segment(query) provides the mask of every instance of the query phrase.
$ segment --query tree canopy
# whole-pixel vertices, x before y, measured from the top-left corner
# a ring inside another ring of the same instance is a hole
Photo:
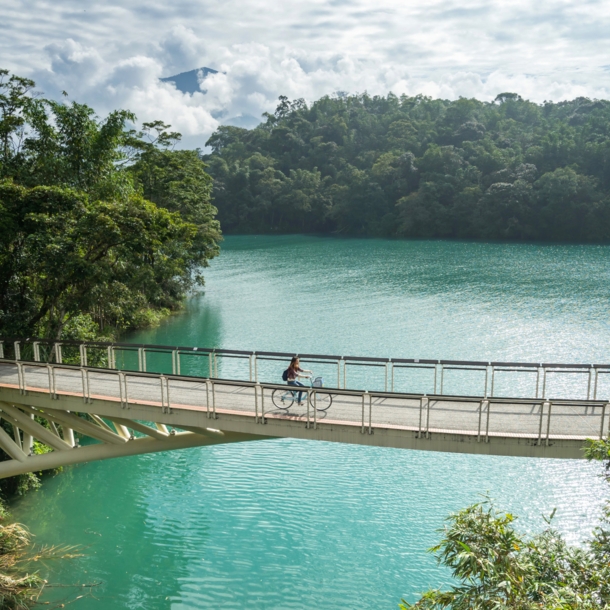
[[[352,95],[326,96],[310,105],[281,97],[277,110],[254,130],[222,125],[207,142],[212,152],[205,157],[214,180],[214,200],[225,232],[318,232],[351,235],[581,241],[605,241],[610,239],[610,102],[583,98],[557,103],[534,104],[513,93],[503,93],[490,103],[461,98],[453,102],[425,97]]]
[[[160,121],[143,125],[141,132],[133,129],[135,118],[129,111],[117,110],[101,120],[90,107],[83,104],[51,101],[34,94],[34,83],[0,69],[0,335],[37,335],[52,338],[111,336],[124,329],[144,325],[179,307],[188,291],[204,281],[200,271],[217,252],[221,236],[215,208],[210,204],[211,180],[197,151],[175,151],[172,145],[181,137]]]
[[[441,542],[431,550],[439,562],[451,571],[455,584],[446,590],[434,589],[428,591],[413,605],[404,600],[398,605],[403,610],[605,610],[610,609],[610,503],[606,503],[601,521],[585,544],[577,547],[568,545],[562,535],[551,526],[554,513],[546,519],[548,526],[545,530],[532,536],[526,536],[518,532],[515,526],[516,516],[496,510],[491,501],[485,500],[448,517]],[[585,452],[588,460],[601,460],[605,466],[604,477],[610,482],[610,440],[589,441]]]

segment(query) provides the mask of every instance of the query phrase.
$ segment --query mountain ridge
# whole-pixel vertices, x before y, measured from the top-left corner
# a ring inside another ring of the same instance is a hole
[[[206,67],[201,67],[175,75],[158,79],[162,82],[169,82],[174,84],[176,88],[183,93],[193,94],[197,92],[204,93],[207,91],[200,89],[201,84],[209,74],[217,74],[219,71]]]

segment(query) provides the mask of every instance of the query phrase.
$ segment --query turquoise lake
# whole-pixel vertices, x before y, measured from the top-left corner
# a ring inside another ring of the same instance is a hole
[[[100,583],[90,589],[50,589],[49,600],[85,595],[71,607],[86,609],[124,608],[331,609],[340,608],[395,609],[401,597],[414,602],[419,591],[448,582],[449,576],[426,550],[436,542],[445,516],[489,494],[500,507],[519,515],[518,528],[532,532],[544,527],[543,516],[558,508],[554,524],[573,543],[582,542],[595,524],[608,491],[596,465],[585,462],[441,454],[282,439],[196,449],[79,465],[45,481],[41,490],[13,503],[14,516],[29,526],[39,544],[83,544],[83,557],[41,567],[52,583]],[[547,362],[609,362],[610,247],[597,246],[340,239],[296,236],[231,236],[222,245],[222,253],[205,273],[206,289],[189,300],[185,311],[157,327],[128,337],[133,342],[340,355]],[[526,391],[507,378],[503,392]],[[362,376],[353,383],[374,385],[378,380]],[[263,373],[270,379],[282,372],[269,367]],[[455,391],[464,390],[458,377],[452,381]],[[599,389],[610,397],[610,384]]]

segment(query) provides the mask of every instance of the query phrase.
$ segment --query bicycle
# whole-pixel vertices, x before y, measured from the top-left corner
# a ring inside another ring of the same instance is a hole
[[[306,386],[295,389],[277,389],[273,390],[271,397],[274,405],[278,408],[284,410],[288,410],[294,403],[296,398],[297,392],[307,393]],[[325,411],[332,405],[332,394],[316,391],[310,393],[310,405],[320,411]],[[309,379],[311,388],[323,388],[323,378],[319,377],[313,378],[313,374]]]

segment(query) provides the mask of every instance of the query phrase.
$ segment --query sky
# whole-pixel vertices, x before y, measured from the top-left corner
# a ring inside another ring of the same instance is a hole
[[[163,120],[184,135],[184,144],[201,147],[219,124],[246,116],[260,118],[262,113],[275,110],[279,94],[311,101],[339,91],[352,93],[424,95],[449,99],[464,97],[493,100],[498,93],[510,91],[534,101],[610,97],[610,3],[606,0],[487,0],[281,0],[171,0],[120,0],[0,0],[0,66],[34,79],[43,95],[56,98],[65,90],[71,99],[92,105],[101,116],[117,107],[134,111],[140,121]],[[205,66],[219,71],[202,81],[202,93],[184,94],[158,78]]]

